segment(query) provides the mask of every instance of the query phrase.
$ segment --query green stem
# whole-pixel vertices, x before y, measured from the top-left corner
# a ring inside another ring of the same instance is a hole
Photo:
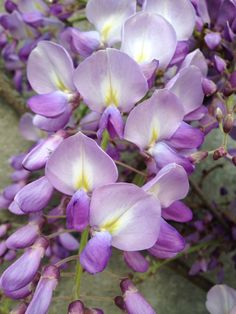
[[[80,290],[81,279],[82,275],[83,269],[79,261],[78,260],[76,267],[76,274],[75,291],[75,298],[77,299],[79,298]],[[79,257],[82,251],[85,247],[88,241],[89,231],[88,227],[87,230],[86,228],[82,233],[80,243],[79,253]]]

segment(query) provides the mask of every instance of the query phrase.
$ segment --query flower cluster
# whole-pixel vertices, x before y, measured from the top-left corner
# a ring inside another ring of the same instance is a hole
[[[88,309],[81,300],[79,293],[80,282],[83,271],[93,274],[101,272],[107,267],[114,247],[119,250],[129,268],[135,272],[147,272],[151,256],[157,260],[174,258],[194,241],[192,235],[188,235],[186,244],[185,238],[171,223],[186,223],[192,219],[192,211],[181,201],[189,192],[189,177],[194,171],[197,164],[211,154],[215,160],[225,157],[236,165],[236,158],[227,146],[228,133],[234,138],[234,114],[236,80],[235,57],[232,52],[236,31],[236,3],[232,0],[217,1],[199,0],[144,0],[90,0],[86,3],[84,19],[89,22],[89,29],[84,31],[74,25],[74,13],[84,8],[84,4],[72,0],[47,2],[42,0],[5,0],[6,12],[0,15],[0,45],[6,68],[11,72],[17,90],[27,96],[27,107],[32,113],[27,112],[20,120],[20,131],[25,138],[34,142],[28,151],[12,157],[10,162],[13,169],[12,184],[4,189],[0,197],[0,208],[8,208],[12,214],[28,218],[28,222],[9,235],[10,223],[1,225],[0,256],[5,260],[14,260],[20,249],[25,251],[1,274],[0,285],[3,293],[10,298],[23,300],[14,313],[41,314],[47,313],[62,270],[71,261],[77,260],[74,301],[68,305],[68,313],[104,313],[99,309]],[[123,311],[130,314],[157,313],[142,296],[130,279],[121,279],[122,296],[116,297],[115,303]],[[223,139],[222,145],[209,152],[198,150],[205,138],[213,128],[219,128]],[[193,226],[199,227],[200,221]]]

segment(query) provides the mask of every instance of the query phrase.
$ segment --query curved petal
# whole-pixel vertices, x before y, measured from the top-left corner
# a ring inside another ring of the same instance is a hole
[[[136,9],[136,1],[134,0],[89,0],[86,7],[86,15],[88,19],[91,23],[95,25],[96,29],[100,32],[102,41],[111,45],[121,40],[121,31],[123,24],[127,18],[135,13]]]
[[[142,189],[132,184],[126,183],[118,183],[104,186],[95,190],[92,195],[90,209],[90,225],[95,228],[108,231],[112,236],[112,246],[125,251],[136,251],[146,249],[152,246],[158,238],[160,225],[160,205],[158,200],[144,192]]]
[[[72,110],[70,106],[69,105],[65,107],[65,111],[60,115],[56,117],[50,118],[40,115],[36,114],[33,119],[33,124],[39,128],[40,129],[49,132],[53,132],[57,131],[66,126],[70,119]]]
[[[167,67],[175,52],[176,47],[177,43],[176,36],[175,32],[172,26],[161,16],[145,12],[140,12],[130,17],[124,24],[122,40],[121,50],[126,53],[134,59],[138,64],[149,63],[153,61],[151,60],[157,59],[159,62],[159,68],[163,69]]]
[[[229,313],[233,309],[236,304],[236,290],[235,290],[230,287],[226,285],[214,285],[209,291],[207,295],[206,307],[208,311],[212,314],[216,314]]]
[[[30,98],[27,103],[30,108],[34,113],[45,116],[46,117],[55,117],[62,114],[65,110],[68,103],[68,95],[59,91],[58,91],[47,94],[40,95],[36,95]]]
[[[42,94],[50,93],[59,90],[65,92],[69,92],[74,90],[74,86],[72,80],[73,70],[74,72],[73,62],[70,56],[66,50],[61,46],[53,42],[47,41],[40,41],[37,46],[33,50],[30,55],[27,64],[27,77],[29,81],[31,86],[37,93]]]
[[[187,0],[180,0],[176,1],[170,0],[145,0],[143,7],[144,10],[149,12],[158,14],[164,17],[174,28],[177,35],[177,40],[185,40],[189,39],[192,34],[194,29],[196,16],[195,11],[191,3],[191,1]]]
[[[108,48],[109,49],[98,51],[86,59],[79,65],[75,71],[74,78],[74,84],[83,98],[85,103],[94,111],[101,112],[109,105],[114,105],[124,112],[128,112],[134,105],[138,101],[146,94],[148,87],[146,80],[139,66],[134,60],[124,53],[116,49]]]
[[[184,203],[179,201],[176,201],[169,206],[170,207],[164,208],[162,210],[162,217],[167,220],[172,220],[178,222],[186,222],[191,221],[193,216],[192,212]]]
[[[112,159],[99,147],[95,141],[79,132],[79,133],[64,140],[52,154],[49,159],[46,166],[46,176],[53,186],[58,190],[63,193],[71,195],[79,189],[83,189],[86,191],[92,191],[93,189],[105,184],[114,182],[117,180],[118,174],[117,169]]]
[[[183,69],[178,72],[176,76],[171,79],[168,83],[166,87],[176,95],[180,100],[183,105],[184,109],[186,115],[193,111],[197,109],[201,106],[203,101],[204,95],[201,82],[202,76],[201,72],[198,67],[192,66]]]
[[[187,55],[181,65],[180,69],[182,69],[188,67],[192,65],[195,66],[200,69],[201,72],[203,76],[206,76],[208,71],[208,67],[207,62],[203,54],[200,50],[201,49],[196,49]]]
[[[172,147],[173,147],[177,149],[188,149],[197,148],[203,143],[204,137],[204,133],[197,128],[195,128],[188,124],[184,122],[182,122],[180,126],[173,135],[168,141]]]
[[[157,90],[152,96],[152,97],[135,107],[130,113],[127,119],[125,127],[124,136],[125,139],[134,143],[142,149],[152,146],[156,142],[160,140],[167,139],[172,136],[177,129],[179,127],[184,115],[182,106],[177,98],[174,94],[169,91],[164,89],[165,90]]]
[[[160,234],[157,241],[153,247],[148,250],[150,253],[156,257],[163,259],[167,258],[171,258],[173,257],[183,250],[185,246],[185,242],[184,238],[180,235],[178,231],[170,225],[163,219],[161,219],[161,225]]]
[[[189,185],[188,178],[187,174],[183,167],[174,163],[171,163],[161,169],[156,176],[142,187],[145,191],[153,195],[158,198],[160,202],[162,207],[166,207],[170,206],[173,202],[183,198],[187,195],[189,189]]]

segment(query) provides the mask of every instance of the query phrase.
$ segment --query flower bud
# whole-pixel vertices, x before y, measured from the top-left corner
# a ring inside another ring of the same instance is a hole
[[[69,304],[68,310],[68,314],[104,314],[104,312],[102,310],[94,308],[93,309],[87,308],[86,309],[84,305],[81,300],[76,300]]]
[[[52,265],[50,265],[45,268],[39,281],[37,286],[33,297],[25,313],[26,314],[38,313],[42,314],[46,314],[50,305],[54,289],[56,288],[60,275],[59,270],[56,266]]]
[[[26,286],[32,281],[36,274],[40,265],[41,259],[43,258],[46,249],[48,245],[48,240],[43,237],[39,237],[36,241],[33,246],[26,250],[26,252],[12,264],[4,271],[1,277],[1,286],[3,290],[9,292],[18,290]]]
[[[48,203],[53,193],[53,188],[52,186],[45,176],[44,176],[39,179],[32,182],[23,187],[16,195],[14,199],[15,201],[19,206],[22,211],[26,213],[36,212],[42,210]]]
[[[0,238],[6,235],[7,232],[10,227],[10,224],[6,224],[8,223],[0,225]]]
[[[7,250],[6,241],[1,241],[0,244],[0,257],[1,257],[5,254]]]
[[[29,152],[25,157],[22,163],[24,167],[25,168],[31,171],[32,171],[40,169],[45,166],[46,163],[52,152],[56,149],[66,136],[66,132],[62,130],[60,130],[55,134],[51,136],[47,139],[43,141],[42,141]]]
[[[129,252],[125,251],[124,254],[124,259],[126,263],[133,271],[138,272],[145,272],[147,271],[149,267],[149,263],[148,262],[142,254],[138,252]]]
[[[126,279],[122,280],[120,285],[123,293],[123,296],[126,310],[128,314],[156,314],[155,310],[152,307],[144,298],[138,291],[137,289],[129,279]]]
[[[65,233],[60,234],[59,236],[59,240],[62,246],[66,249],[70,251],[73,251],[78,250],[79,246],[79,242],[75,239],[73,235],[70,234],[65,232]]]
[[[219,147],[218,149],[214,151],[213,155],[213,159],[216,160],[217,160],[225,156],[227,153],[224,147]]]
[[[234,121],[233,116],[233,115],[228,113],[225,117],[223,123],[223,129],[226,134],[228,134],[231,130],[233,126]]]
[[[214,32],[206,34],[204,38],[205,42],[209,49],[213,50],[219,45],[221,41],[221,37],[220,33],[215,33],[217,32],[213,33]]]
[[[218,107],[217,106],[215,113],[216,120],[220,123],[221,123],[223,119],[223,115],[222,110]]]
[[[224,72],[226,68],[226,64],[225,60],[220,57],[216,55],[214,57],[214,64],[216,69],[219,73],[223,73]]]
[[[202,81],[202,86],[204,93],[206,96],[210,96],[216,92],[217,91],[217,87],[215,83],[213,81],[206,78],[203,78]]]
[[[35,240],[39,234],[40,228],[38,223],[33,221],[17,230],[6,240],[6,244],[9,249],[20,249],[28,247],[33,244]]]

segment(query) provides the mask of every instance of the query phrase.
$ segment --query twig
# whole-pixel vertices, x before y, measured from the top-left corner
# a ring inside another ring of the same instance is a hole
[[[23,113],[27,112],[27,108],[26,107],[24,98],[14,89],[10,81],[7,77],[7,76],[2,73],[4,72],[0,72],[0,96],[9,106],[13,108],[18,115],[22,115]]]
[[[223,218],[219,212],[220,212],[218,208],[217,207],[212,205],[204,195],[198,185],[190,178],[189,180],[192,188],[198,196],[203,202],[207,207],[208,209],[221,224],[227,231],[230,229],[228,225]]]

